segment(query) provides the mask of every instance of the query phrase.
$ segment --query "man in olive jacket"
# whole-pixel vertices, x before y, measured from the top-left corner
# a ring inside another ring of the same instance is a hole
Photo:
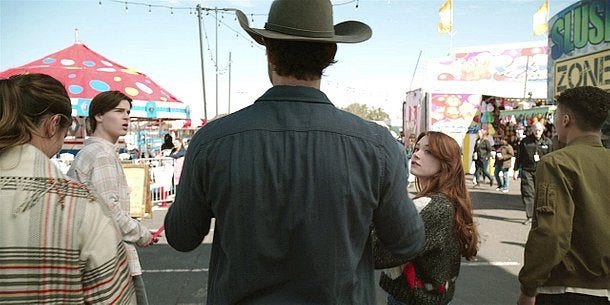
[[[610,184],[610,172],[607,167],[610,162],[610,151],[602,146],[600,129],[607,116],[610,102],[610,94],[598,88],[589,86],[568,89],[558,97],[555,124],[560,142],[568,143],[566,147],[551,153],[542,158],[536,168],[536,195],[534,220],[525,248],[524,265],[520,272],[521,294],[518,301],[518,305],[547,304],[610,304],[610,226],[607,221],[610,214],[610,204],[606,190]]]

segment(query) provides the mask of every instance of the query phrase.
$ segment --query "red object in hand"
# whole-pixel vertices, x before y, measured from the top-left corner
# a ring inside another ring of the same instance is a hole
[[[415,272],[414,265],[412,262],[407,262],[403,268],[403,272],[410,288],[414,289],[415,288],[423,288],[424,286],[423,281],[419,278],[417,276]],[[442,284],[437,287],[436,288],[437,292],[441,293],[445,293],[446,292],[446,288],[444,284]]]
[[[422,282],[416,275],[413,263],[409,262],[409,263],[405,264],[403,271],[405,276],[407,280],[407,282],[410,288],[420,288],[424,287]]]
[[[164,230],[164,226],[161,226],[158,230],[153,233],[152,234],[152,238],[155,239],[153,238],[158,238],[160,235]]]

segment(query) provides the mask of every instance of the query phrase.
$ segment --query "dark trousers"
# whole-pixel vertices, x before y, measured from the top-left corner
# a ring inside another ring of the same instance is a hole
[[[533,217],[534,204],[535,198],[535,171],[521,170],[521,194],[522,200],[525,206],[527,219]]]
[[[572,293],[564,293],[562,294],[538,294],[536,297],[536,305],[599,305],[610,305],[610,302],[607,297],[600,297],[582,294]]]
[[[503,168],[501,164],[499,165],[501,166],[495,166],[495,168],[494,175],[499,189],[509,189],[509,185],[510,177],[508,177],[508,168]],[[501,173],[502,171],[503,175],[502,180],[499,174]]]
[[[480,178],[481,172],[483,175],[483,180],[486,176],[492,182],[492,178],[488,171],[489,160],[476,160],[475,163],[475,169],[476,167],[475,173],[476,183],[480,185]]]

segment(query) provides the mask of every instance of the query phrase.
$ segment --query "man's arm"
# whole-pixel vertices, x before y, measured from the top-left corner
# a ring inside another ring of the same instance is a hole
[[[567,181],[562,180],[565,174],[561,172],[560,167],[553,159],[543,159],[537,164],[536,179],[536,196],[534,221],[525,248],[524,265],[519,274],[522,293],[531,297],[536,295],[537,288],[543,285],[549,277],[552,269],[562,261],[570,246],[574,212],[574,203],[570,195]]]
[[[204,190],[205,174],[205,157],[198,158],[196,153],[188,152],[186,157],[174,203],[170,207],[164,219],[164,224],[168,243],[176,250],[185,252],[193,250],[199,246],[209,231],[213,214],[209,205],[206,201],[206,195]]]
[[[413,203],[408,197],[406,172],[404,168],[404,154],[395,149],[389,149],[386,161],[386,166],[384,180],[382,183],[380,203],[374,213],[373,218],[376,234],[379,240],[388,251],[398,260],[402,262],[406,262],[414,257],[421,251],[424,246],[425,240],[424,225]]]

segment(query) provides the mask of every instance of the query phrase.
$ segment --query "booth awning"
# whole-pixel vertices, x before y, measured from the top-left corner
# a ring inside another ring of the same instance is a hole
[[[71,99],[74,116],[87,116],[89,104],[92,98],[101,92],[112,90],[118,90],[133,98],[132,117],[137,118],[164,119],[189,119],[187,106],[144,74],[116,63],[97,53],[80,43],[76,43],[69,47],[36,60],[25,65],[5,70],[0,73],[0,78],[7,78],[13,75],[40,73],[52,76],[63,83]]]
[[[515,115],[515,116],[522,115],[530,115],[545,114],[554,112],[556,108],[556,106],[546,106],[544,107],[536,107],[529,109],[522,109],[508,110],[500,111],[500,118]]]

